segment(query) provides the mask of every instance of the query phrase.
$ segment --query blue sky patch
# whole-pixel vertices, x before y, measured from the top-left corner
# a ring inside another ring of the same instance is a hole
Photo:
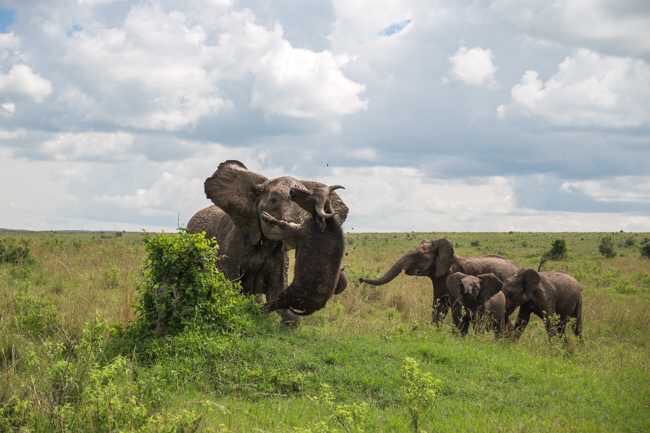
[[[380,32],[380,35],[385,36],[391,36],[400,32],[405,28],[411,23],[411,19],[407,19],[405,20],[393,23],[388,26]]]
[[[7,32],[10,26],[14,23],[15,19],[15,11],[11,9],[0,8],[0,32]]]

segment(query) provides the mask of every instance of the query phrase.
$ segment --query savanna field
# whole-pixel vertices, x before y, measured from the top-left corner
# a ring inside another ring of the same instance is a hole
[[[650,259],[641,257],[640,247],[647,233],[437,233],[347,234],[344,263],[350,284],[346,290],[295,329],[282,327],[276,315],[267,317],[254,310],[229,329],[208,331],[197,326],[164,337],[144,336],[137,329],[139,296],[148,278],[143,272],[147,256],[143,240],[156,235],[141,233],[33,233],[3,232],[0,241],[17,249],[0,267],[0,432],[275,432],[284,433],[353,432],[650,432]],[[358,277],[381,275],[401,254],[423,240],[446,237],[453,241],[458,255],[501,254],[523,267],[535,267],[556,238],[566,240],[567,259],[546,261],[544,270],[563,270],[575,276],[584,286],[584,336],[582,344],[569,334],[568,341],[548,340],[540,318],[534,317],[519,342],[497,340],[489,333],[460,337],[453,331],[450,317],[438,328],[430,324],[432,295],[430,279],[402,275],[382,288],[358,284]],[[611,236],[615,256],[607,258],[598,251],[602,237]],[[218,314],[257,309],[249,299],[247,304]]]

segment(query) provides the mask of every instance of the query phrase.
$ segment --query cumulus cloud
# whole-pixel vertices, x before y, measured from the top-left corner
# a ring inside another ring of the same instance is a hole
[[[110,133],[88,132],[90,133],[63,133],[45,141],[40,146],[39,151],[44,158],[60,161],[90,160],[109,161],[122,161],[134,156],[131,152],[134,142],[134,135],[122,132]]]
[[[318,118],[349,114],[366,109],[368,103],[359,96],[364,90],[364,86],[345,77],[340,68],[342,61],[336,58],[328,51],[317,53],[307,50],[293,48],[287,41],[282,41],[278,47],[261,58],[253,89],[252,106],[271,113],[300,118]]]
[[[515,205],[512,188],[508,180],[499,176],[480,178],[458,179],[454,180],[428,177],[422,170],[411,167],[397,167],[376,166],[372,167],[360,167],[334,168],[331,175],[323,177],[322,181],[331,184],[335,183],[345,185],[347,189],[341,194],[354,212],[350,215],[349,226],[371,231],[438,231],[458,229],[463,226],[468,230],[477,230],[483,218],[498,218],[512,211]]]
[[[494,64],[493,60],[494,56],[490,49],[484,49],[480,47],[468,48],[462,45],[453,56],[449,56],[450,68],[450,74],[452,78],[472,86],[492,86],[496,84],[495,75],[497,68]]]
[[[52,84],[46,79],[33,72],[30,66],[23,64],[18,64],[12,66],[8,72],[4,73],[0,73],[0,94],[14,96],[27,96],[37,102],[41,102],[52,93]]]
[[[329,50],[317,51],[295,48],[289,43],[278,25],[267,27],[258,23],[253,11],[237,8],[224,1],[193,0],[184,7],[156,0],[131,4],[122,17],[111,15],[109,19],[89,9],[76,24],[58,14],[42,14],[44,43],[53,54],[40,60],[57,74],[60,89],[57,100],[66,110],[65,120],[103,123],[122,128],[131,128],[155,131],[191,131],[204,119],[217,119],[222,115],[253,110],[298,119],[313,119],[329,125],[333,118],[363,110],[367,104],[361,97],[364,86],[346,77],[343,70],[345,56],[334,56]]]
[[[565,58],[558,66],[558,71],[545,81],[539,77],[538,72],[530,70],[525,72],[520,82],[511,89],[512,103],[497,107],[498,116],[505,117],[522,112],[527,115],[540,118],[555,125],[566,127],[633,128],[650,125],[650,85],[650,65],[642,60],[638,59],[607,56],[585,49],[580,49],[574,54]]]
[[[0,215],[0,226],[40,228],[174,228],[178,212],[182,223],[208,203],[200,185],[221,160],[237,158],[266,176],[290,175],[345,185],[344,196],[352,211],[345,230],[649,230],[650,222],[644,177],[650,170],[648,152],[647,29],[643,2],[519,2],[454,2],[447,0],[387,0],[379,8],[373,0],[337,0],[314,4],[260,0],[139,0],[130,2],[102,0],[4,0],[7,7],[16,9],[15,19],[0,36],[0,75],[7,76],[16,65],[24,65],[51,85],[51,92],[39,101],[24,93],[0,93],[0,202],[13,204]],[[562,15],[572,7],[580,13],[569,25]],[[437,78],[445,76],[463,85],[448,85]],[[590,7],[605,18],[592,18]],[[493,115],[498,104],[503,120]],[[491,91],[474,91],[478,85]]]

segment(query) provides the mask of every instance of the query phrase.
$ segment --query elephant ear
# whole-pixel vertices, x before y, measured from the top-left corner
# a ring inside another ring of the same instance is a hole
[[[464,285],[463,287],[462,281],[466,274],[460,272],[456,272],[449,275],[446,280],[447,288],[453,300],[460,300],[465,290]]]
[[[448,273],[452,265],[454,257],[454,250],[452,245],[450,241],[444,238],[434,241],[433,244],[437,252],[435,264],[435,277],[439,278],[443,276]]]
[[[526,298],[531,300],[544,311],[548,306],[545,291],[541,283],[541,275],[533,269],[525,269],[522,274],[522,283],[526,297]]]
[[[265,177],[248,170],[244,164],[235,160],[228,160],[220,164],[214,174],[205,181],[204,188],[206,196],[217,206],[227,213],[243,234],[246,242],[250,244],[258,244],[262,236],[256,208],[256,199],[262,189],[261,185],[267,180]]]
[[[502,289],[503,285],[502,281],[493,273],[483,274],[477,276],[481,281],[481,289],[479,295],[479,302],[482,304],[488,300]]]
[[[343,224],[347,217],[349,212],[349,208],[347,206],[336,192],[331,192],[329,198],[329,203],[332,212],[337,214],[340,224]],[[327,188],[327,185],[322,183],[313,181],[299,180],[308,190],[313,191],[317,190],[321,188]]]
[[[291,200],[297,204],[303,209],[311,214],[314,214],[314,207],[316,202],[312,191],[306,188],[300,187],[291,187],[289,193]]]

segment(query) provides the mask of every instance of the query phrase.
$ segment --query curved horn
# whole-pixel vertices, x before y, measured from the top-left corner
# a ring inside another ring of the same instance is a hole
[[[319,217],[324,219],[331,218],[337,214],[334,212],[326,212],[325,207],[329,198],[329,194],[336,190],[341,189],[345,189],[345,187],[338,185],[328,186],[327,197],[319,197],[315,206],[315,210]]]

